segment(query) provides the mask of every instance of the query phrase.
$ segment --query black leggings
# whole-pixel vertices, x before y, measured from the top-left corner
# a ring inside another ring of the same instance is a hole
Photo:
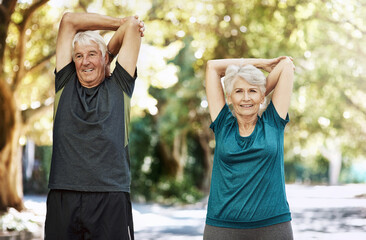
[[[259,228],[251,229],[240,229],[217,227],[206,225],[205,227],[203,239],[206,240],[293,240],[293,234],[292,229],[291,222],[287,222]]]

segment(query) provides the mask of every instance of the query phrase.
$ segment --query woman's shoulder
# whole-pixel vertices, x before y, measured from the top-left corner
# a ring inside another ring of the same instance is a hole
[[[216,118],[211,124],[210,127],[211,128],[215,131],[216,130],[224,128],[227,125],[235,121],[237,121],[233,114],[232,113],[228,105],[225,102],[225,104]]]
[[[270,102],[260,118],[263,122],[268,124],[274,127],[283,129],[289,121],[289,116],[287,115],[286,119],[281,118],[276,109],[272,101],[270,101]]]

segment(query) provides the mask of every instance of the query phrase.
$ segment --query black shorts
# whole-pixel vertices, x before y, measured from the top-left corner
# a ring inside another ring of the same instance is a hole
[[[47,202],[47,210],[45,226],[45,240],[71,240],[75,239],[82,240],[91,239],[95,240],[99,239],[134,240],[134,235],[131,203],[129,193],[123,192],[84,192],[61,190],[51,190],[48,195]]]

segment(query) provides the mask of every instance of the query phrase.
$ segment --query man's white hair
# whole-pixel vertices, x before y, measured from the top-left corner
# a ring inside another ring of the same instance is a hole
[[[91,43],[91,41],[95,42],[98,46],[102,54],[102,55],[104,59],[107,49],[107,47],[105,42],[103,38],[98,32],[94,31],[86,31],[82,32],[78,32],[74,37],[72,44],[72,55],[74,59],[74,48],[76,43],[78,43],[80,45],[87,45]]]

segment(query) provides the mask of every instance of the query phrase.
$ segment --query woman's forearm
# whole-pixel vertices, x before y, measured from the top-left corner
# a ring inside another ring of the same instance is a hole
[[[289,72],[292,72],[293,74],[294,67],[292,62],[289,57],[288,59],[282,59],[269,74],[267,77],[266,91],[266,95],[268,95],[276,86],[282,74]]]
[[[219,76],[223,77],[228,66],[231,65],[242,65],[240,66],[248,65],[252,65],[258,68],[266,70],[265,67],[266,59],[248,58],[239,58],[237,59],[224,59],[210,60],[208,63],[214,71],[216,71]]]
[[[267,78],[266,91],[266,96],[273,90],[276,85],[282,71],[285,65],[290,65],[285,63],[291,63],[290,69],[292,65],[293,66],[292,62],[292,58],[284,56],[275,58],[271,59],[253,58],[226,59],[222,59],[212,60],[208,61],[208,65],[212,71],[216,73],[220,77],[225,76],[225,71],[229,65],[239,65],[243,66],[249,64],[254,66],[265,71],[270,72]],[[287,59],[287,61],[283,60]]]

